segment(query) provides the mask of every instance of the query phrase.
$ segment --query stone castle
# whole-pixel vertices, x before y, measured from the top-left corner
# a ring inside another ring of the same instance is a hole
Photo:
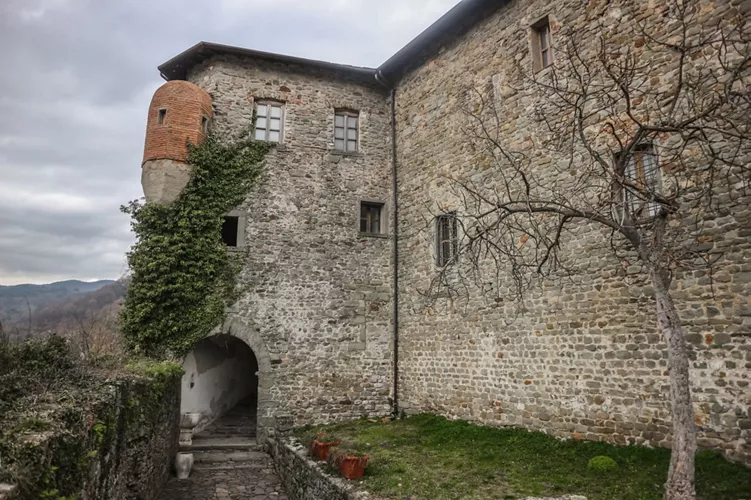
[[[223,236],[230,250],[247,256],[243,279],[253,289],[231,309],[227,323],[198,345],[184,362],[182,412],[200,412],[205,424],[246,398],[254,400],[259,435],[267,435],[278,417],[290,417],[296,425],[387,414],[430,412],[492,425],[508,425],[543,431],[560,437],[669,447],[671,432],[666,350],[655,324],[654,304],[647,284],[625,284],[623,267],[592,233],[576,241],[575,252],[588,256],[587,270],[578,282],[549,284],[528,303],[528,312],[510,322],[511,305],[484,299],[477,290],[461,306],[441,297],[427,307],[424,294],[445,251],[432,221],[437,207],[447,213],[457,209],[445,175],[472,175],[472,154],[461,131],[466,117],[459,111],[468,88],[488,88],[504,101],[509,139],[522,142],[539,133],[529,96],[507,90],[503,82],[512,62],[543,73],[554,63],[556,38],[563,26],[576,29],[585,45],[604,29],[613,44],[633,43],[639,22],[658,27],[665,4],[663,0],[464,0],[378,68],[356,67],[201,42],[158,67],[166,83],[156,91],[150,107],[142,174],[143,189],[148,202],[167,203],[176,197],[191,175],[185,163],[186,139],[199,142],[210,129],[230,138],[248,135],[279,144],[267,157],[263,182],[236,211],[227,214]],[[714,226],[714,244],[733,250],[714,269],[714,282],[701,273],[676,276],[674,293],[691,348],[692,386],[700,446],[720,449],[731,458],[751,464],[751,211],[746,197]],[[716,20],[748,5],[746,1],[705,2],[698,24]],[[655,64],[655,79],[666,77]]]

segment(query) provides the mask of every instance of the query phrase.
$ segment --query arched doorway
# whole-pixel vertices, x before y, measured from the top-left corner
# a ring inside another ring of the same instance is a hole
[[[232,436],[254,437],[256,433],[258,393],[258,361],[253,351],[246,343],[234,336],[225,334],[216,334],[201,340],[185,358],[183,364],[184,374],[182,379],[181,402],[181,413],[200,413],[200,422],[194,430],[194,435],[214,422],[221,425],[211,425],[206,431],[218,437],[223,435]]]

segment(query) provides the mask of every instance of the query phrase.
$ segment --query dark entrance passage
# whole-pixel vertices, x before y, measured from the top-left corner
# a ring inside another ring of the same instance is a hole
[[[256,434],[256,420],[257,398],[253,396],[249,396],[241,401],[226,413],[220,417],[194,436],[194,441],[206,439],[227,439],[241,437],[255,438]]]
[[[181,413],[200,413],[200,421],[196,429],[198,433],[196,437],[208,434],[217,437],[255,437],[258,393],[258,365],[255,355],[248,345],[238,338],[229,335],[221,334],[209,337],[198,342],[193,350],[184,360],[183,369]]]

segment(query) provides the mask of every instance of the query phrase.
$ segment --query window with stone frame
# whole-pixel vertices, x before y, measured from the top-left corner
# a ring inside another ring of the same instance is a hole
[[[453,263],[456,261],[458,250],[458,220],[456,212],[449,212],[436,216],[435,221],[435,227],[436,265],[439,267],[444,267]]]
[[[384,203],[362,201],[360,204],[360,220],[359,231],[363,234],[385,234],[385,222],[383,218]]]
[[[554,61],[554,57],[552,45],[552,37],[549,19],[547,16],[531,26],[532,32],[532,55],[534,70],[539,71],[552,65]]]
[[[256,117],[255,132],[254,136],[256,140],[282,143],[283,132],[284,107],[283,103],[275,101],[258,101],[256,107],[257,116]]]
[[[351,110],[339,109],[335,111],[335,130],[334,145],[336,150],[347,152],[357,152],[359,139],[359,112]]]
[[[625,203],[630,214],[636,219],[641,219],[656,216],[661,205],[652,199],[651,194],[661,194],[661,174],[657,155],[652,144],[644,144],[636,147],[629,157],[624,173],[625,179],[632,181],[649,194],[644,194],[636,189],[625,187],[624,192]]]

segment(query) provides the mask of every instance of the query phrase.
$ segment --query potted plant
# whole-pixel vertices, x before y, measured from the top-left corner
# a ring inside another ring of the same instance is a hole
[[[311,445],[311,453],[320,460],[327,460],[328,455],[331,448],[339,445],[342,442],[328,432],[318,432],[312,440]]]
[[[328,460],[330,464],[338,469],[345,478],[350,480],[362,478],[368,461],[370,457],[366,455],[363,449],[351,443],[347,443],[339,446],[329,454]]]

